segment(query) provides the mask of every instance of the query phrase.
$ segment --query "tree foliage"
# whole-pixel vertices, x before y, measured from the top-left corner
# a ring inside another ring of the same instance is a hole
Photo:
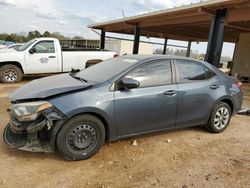
[[[69,37],[66,37],[62,34],[59,32],[54,32],[50,33],[49,31],[45,31],[42,35],[39,31],[35,30],[36,31],[30,31],[26,36],[18,34],[10,34],[4,33],[0,34],[0,40],[8,41],[19,42],[17,43],[22,43],[26,42],[35,38],[42,37],[52,37],[56,38],[60,40],[68,39],[72,39]],[[77,36],[73,37],[72,38],[73,39],[83,39],[83,37]]]

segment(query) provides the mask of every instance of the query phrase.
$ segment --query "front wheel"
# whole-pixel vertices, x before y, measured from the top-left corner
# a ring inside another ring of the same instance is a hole
[[[86,114],[84,115],[79,115],[73,118],[64,124],[57,136],[56,141],[57,148],[60,153],[67,159],[72,160],[83,160],[89,158],[99,151],[99,150],[104,143],[105,139],[105,129],[103,124],[101,120],[96,117],[91,115]]]
[[[226,129],[230,122],[231,118],[231,109],[228,104],[224,103],[225,102],[220,102],[220,103],[216,105],[211,115],[206,127],[210,132],[217,133],[223,132]]]
[[[23,76],[23,74],[21,70],[18,66],[10,64],[6,64],[8,65],[2,65],[4,66],[0,67],[0,81],[4,83],[16,83],[21,81]]]

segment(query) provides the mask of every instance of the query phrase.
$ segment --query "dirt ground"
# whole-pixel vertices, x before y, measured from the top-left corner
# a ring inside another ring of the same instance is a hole
[[[242,116],[238,115],[233,117],[230,125],[227,130],[220,134],[211,134],[199,127],[164,132],[156,135],[149,135],[136,138],[138,145],[134,146],[130,144],[135,138],[125,140],[104,145],[100,152],[90,159],[85,161],[71,162],[65,160],[57,154],[32,153],[19,151],[8,148],[3,142],[2,136],[0,136],[0,187],[63,187],[156,187],[177,187],[181,188],[194,187],[250,187],[250,116]],[[5,109],[9,106],[8,94],[30,80],[24,80],[21,84],[16,84],[10,85],[0,84],[0,135],[2,135],[3,130],[9,119]],[[250,85],[244,85],[245,91],[244,106],[250,108]]]

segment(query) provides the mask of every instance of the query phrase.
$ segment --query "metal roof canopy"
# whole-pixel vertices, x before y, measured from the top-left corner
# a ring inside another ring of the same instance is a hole
[[[227,12],[225,20],[224,33],[224,41],[229,42],[237,42],[240,33],[245,32],[250,32],[250,4],[249,0],[212,0],[180,7],[177,7],[170,9],[153,12],[136,16],[129,17],[112,21],[90,25],[89,27],[93,29],[100,29],[106,32],[111,32],[125,34],[130,34],[134,35],[136,26],[140,26],[140,36],[165,38],[177,40],[190,41],[208,41],[210,27],[217,10],[223,9],[227,9]]]

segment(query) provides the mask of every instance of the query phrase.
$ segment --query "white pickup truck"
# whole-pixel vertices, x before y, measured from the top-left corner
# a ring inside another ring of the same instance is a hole
[[[36,74],[52,73],[56,73],[69,72],[72,68],[81,70],[87,67],[100,62],[107,59],[113,58],[116,54],[115,52],[105,51],[99,51],[95,50],[91,51],[82,51],[62,50],[60,44],[59,40],[54,38],[36,38],[26,43],[22,46],[15,50],[6,51],[0,53],[0,82],[7,83],[13,83],[18,82],[22,79],[23,75]]]

